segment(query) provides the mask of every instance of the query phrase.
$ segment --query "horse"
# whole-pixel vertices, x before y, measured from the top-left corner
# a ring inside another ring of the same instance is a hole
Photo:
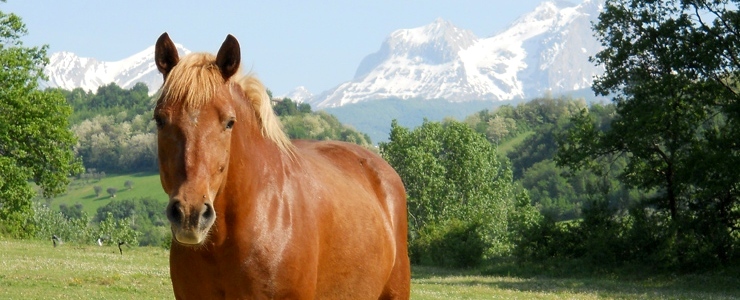
[[[155,44],[155,63],[164,80],[154,110],[154,120],[157,127],[158,159],[162,189],[169,197],[166,214],[171,226],[170,274],[175,298],[183,299],[408,299],[410,295],[410,265],[407,248],[407,213],[405,189],[399,176],[389,164],[372,151],[357,145],[335,141],[290,140],[282,129],[264,85],[252,74],[241,75],[241,49],[235,37],[228,35],[215,56],[208,53],[191,53],[181,58],[166,31]]]

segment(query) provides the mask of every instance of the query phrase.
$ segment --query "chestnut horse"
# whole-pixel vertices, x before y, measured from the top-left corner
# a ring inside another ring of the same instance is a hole
[[[180,58],[173,42],[165,32],[156,42],[155,63],[165,80],[153,114],[158,128],[158,154],[162,187],[170,199],[166,211],[173,237],[170,259],[170,273],[175,296],[182,299],[409,299],[410,268],[407,250],[407,215],[405,189],[398,174],[379,156],[357,145],[332,141],[290,141],[282,130],[264,87],[255,77],[238,75],[240,67],[240,48],[236,39],[229,34],[216,55],[196,53]]]

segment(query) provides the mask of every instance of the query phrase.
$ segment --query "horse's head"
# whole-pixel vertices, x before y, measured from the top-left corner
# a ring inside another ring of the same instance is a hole
[[[234,87],[229,79],[238,71],[240,64],[240,49],[237,41],[231,34],[227,37],[216,56],[201,53],[191,54],[180,60],[174,44],[165,32],[156,42],[155,59],[157,67],[164,77],[165,81],[153,115],[158,128],[158,149],[161,183],[170,200],[165,212],[170,222],[174,239],[181,244],[196,245],[203,243],[216,219],[214,199],[224,184],[230,157],[232,129],[237,121],[235,104],[232,99]]]

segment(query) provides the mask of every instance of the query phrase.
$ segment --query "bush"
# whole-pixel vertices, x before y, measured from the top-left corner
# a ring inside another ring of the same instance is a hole
[[[32,237],[36,229],[33,219],[33,211],[25,211],[7,213],[4,218],[0,218],[0,236],[15,238],[20,239]]]
[[[412,262],[419,264],[459,268],[474,267],[479,265],[483,260],[483,256],[487,246],[482,237],[480,232],[482,228],[481,224],[477,222],[463,221],[456,219],[451,219],[439,224],[432,224],[425,226],[419,233],[419,237],[410,242],[410,254]]]
[[[64,242],[72,242],[80,244],[89,244],[98,238],[94,235],[94,229],[89,226],[89,217],[83,213],[79,218],[69,219],[60,212],[41,205],[36,204],[34,208],[33,222],[35,226],[35,237],[41,240],[51,240],[52,236],[56,236]]]
[[[114,200],[104,206],[99,207],[93,221],[100,223],[104,221],[110,215],[116,220],[132,219],[131,227],[141,234],[138,239],[139,246],[158,246],[162,244],[164,240],[169,240],[169,230],[166,226],[166,219],[164,219],[164,213],[166,203],[162,203],[152,198],[146,197],[142,198]]]

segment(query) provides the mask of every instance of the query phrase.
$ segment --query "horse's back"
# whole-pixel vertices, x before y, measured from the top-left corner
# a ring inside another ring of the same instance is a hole
[[[299,157],[316,168],[323,178],[323,184],[343,191],[344,196],[334,200],[339,202],[360,201],[368,201],[373,203],[357,203],[356,209],[365,211],[353,211],[344,213],[356,215],[347,219],[364,223],[356,226],[369,226],[368,223],[380,222],[384,225],[382,229],[373,233],[388,232],[383,239],[391,251],[388,258],[388,276],[384,284],[381,298],[396,299],[407,299],[409,291],[410,271],[407,248],[407,223],[406,196],[402,181],[393,168],[383,159],[375,153],[358,145],[342,142],[330,141],[294,141]],[[370,217],[366,214],[378,210],[382,220],[362,220]],[[367,253],[369,249],[358,249]]]
[[[362,180],[368,184],[373,186],[380,199],[386,199],[396,201],[403,201],[405,207],[405,191],[401,179],[392,167],[378,155],[365,148],[358,145],[344,142],[330,141],[312,141],[298,140],[293,142],[303,155],[318,157],[319,160],[336,167],[338,171],[356,177],[347,179]],[[402,197],[395,197],[397,193],[401,193]]]

